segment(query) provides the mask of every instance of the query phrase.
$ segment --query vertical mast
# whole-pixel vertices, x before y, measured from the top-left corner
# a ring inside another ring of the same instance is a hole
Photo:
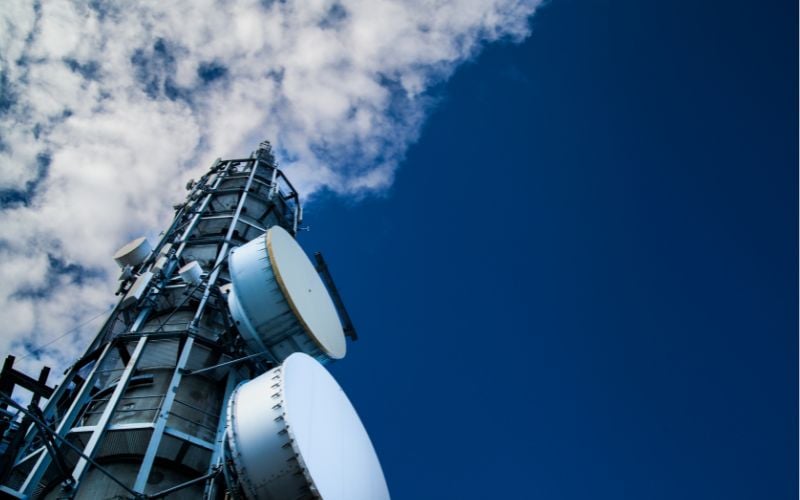
[[[227,295],[232,287],[228,259],[231,250],[263,235],[268,229],[278,226],[294,237],[300,224],[302,211],[298,194],[277,166],[269,142],[264,141],[249,158],[216,160],[204,176],[188,184],[186,199],[175,206],[175,217],[160,240],[151,247],[143,240],[133,241],[114,256],[121,267],[119,302],[84,355],[69,369],[38,418],[52,433],[34,424],[10,455],[14,466],[5,472],[0,491],[11,497],[86,498],[135,497],[185,485],[170,494],[170,498],[219,497],[221,445],[226,425],[224,404],[237,384],[271,368],[277,363],[267,354],[256,351],[242,339],[228,312]]]

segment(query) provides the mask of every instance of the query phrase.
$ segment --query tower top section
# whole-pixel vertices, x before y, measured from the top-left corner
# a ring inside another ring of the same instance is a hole
[[[264,139],[259,145],[255,153],[257,159],[265,162],[274,167],[276,166],[274,154],[272,152],[272,147],[270,141]]]

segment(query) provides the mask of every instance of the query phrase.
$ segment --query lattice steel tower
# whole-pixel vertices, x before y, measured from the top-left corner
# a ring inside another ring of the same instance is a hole
[[[268,141],[247,158],[215,161],[204,177],[187,185],[187,200],[175,206],[175,217],[159,242],[152,246],[142,237],[122,247],[114,257],[121,268],[119,302],[83,356],[71,366],[57,388],[46,386],[47,370],[36,380],[14,370],[10,355],[0,376],[3,445],[0,449],[0,496],[20,498],[285,498],[372,499],[389,498],[378,459],[359,418],[334,380],[320,364],[345,356],[345,337],[357,336],[320,253],[311,262],[294,239],[303,215],[298,194],[277,166]],[[32,391],[34,402],[26,408],[10,399],[16,385]],[[42,397],[48,400],[42,411],[37,404]]]

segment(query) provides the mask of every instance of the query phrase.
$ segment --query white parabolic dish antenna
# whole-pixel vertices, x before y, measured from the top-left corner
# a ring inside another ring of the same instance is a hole
[[[242,336],[252,350],[268,352],[279,362],[294,352],[304,352],[323,362],[343,358],[346,352],[346,342],[342,326],[330,295],[315,268],[301,247],[289,233],[279,226],[273,226],[263,235],[232,251],[229,258],[232,290],[228,297],[230,310]]]
[[[229,400],[228,409],[227,443],[237,474],[247,496],[252,500],[288,498],[321,498],[325,500],[389,500],[389,493],[378,458],[365,429],[353,407],[339,385],[323,366],[308,355],[297,353],[288,357],[281,365],[239,386]]]

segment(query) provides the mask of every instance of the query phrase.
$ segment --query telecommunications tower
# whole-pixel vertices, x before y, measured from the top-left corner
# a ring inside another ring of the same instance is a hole
[[[187,200],[175,206],[174,219],[154,247],[143,237],[124,245],[114,256],[121,269],[118,303],[84,355],[69,368],[59,386],[47,387],[47,368],[35,379],[13,369],[14,357],[8,356],[0,376],[0,498],[55,499],[269,499],[381,500],[390,498],[378,458],[357,413],[323,364],[345,357],[347,338],[358,338],[321,254],[317,253],[313,264],[294,238],[303,216],[298,194],[276,163],[268,141],[247,158],[215,161],[204,177],[187,185]],[[16,386],[32,392],[32,404],[24,406],[11,398]]]

